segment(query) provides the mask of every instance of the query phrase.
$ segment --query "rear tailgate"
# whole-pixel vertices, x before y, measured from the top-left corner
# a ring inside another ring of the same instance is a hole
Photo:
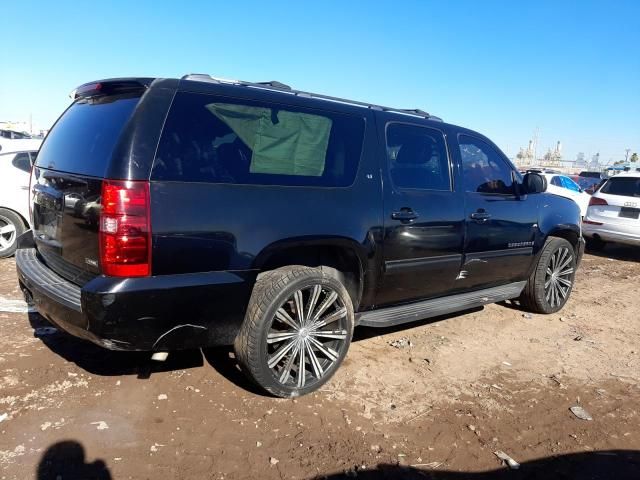
[[[633,227],[640,227],[640,176],[622,176],[622,175],[608,180],[596,194],[596,197],[606,201],[606,204],[598,204],[590,206],[589,215],[590,219],[609,224],[627,225]]]
[[[45,263],[59,275],[81,286],[101,272],[99,258],[99,224],[102,184],[118,142],[141,97],[142,90],[131,90],[124,93],[119,91],[115,94],[81,98],[75,101],[57,122],[47,137],[40,150],[33,173],[31,195],[34,238],[38,252]]]

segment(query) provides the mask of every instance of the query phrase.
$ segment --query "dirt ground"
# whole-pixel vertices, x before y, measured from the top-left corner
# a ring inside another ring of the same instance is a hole
[[[559,315],[529,315],[510,304],[495,306],[388,330],[358,329],[345,364],[320,392],[294,400],[281,400],[264,396],[245,381],[228,349],[174,353],[165,364],[151,363],[148,355],[110,352],[58,332],[41,328],[48,326],[36,313],[12,312],[8,300],[21,298],[16,283],[13,260],[0,260],[0,471],[0,479],[162,479],[185,478],[224,479],[255,478],[431,478],[435,479],[534,478],[640,478],[640,249],[610,247],[600,256],[586,255],[570,302]],[[511,470],[493,453],[500,449],[521,464],[519,471]],[[568,408],[580,404],[594,420],[579,420]]]

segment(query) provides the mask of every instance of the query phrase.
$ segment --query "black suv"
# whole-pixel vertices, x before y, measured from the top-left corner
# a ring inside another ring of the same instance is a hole
[[[223,80],[204,75],[188,75],[179,80],[142,78],[112,79],[85,84],[76,90],[73,103],[58,120],[41,147],[30,185],[33,230],[20,237],[16,260],[20,285],[44,317],[68,332],[113,350],[143,350],[162,355],[170,350],[234,344],[240,367],[260,386],[277,396],[297,396],[313,391],[329,379],[346,356],[354,326],[385,327],[517,298],[527,309],[546,314],[560,310],[569,297],[584,246],[578,206],[570,200],[543,193],[546,181],[534,172],[522,177],[502,152],[482,134],[446,123],[420,110],[401,110],[297,91],[277,82],[257,83]]]

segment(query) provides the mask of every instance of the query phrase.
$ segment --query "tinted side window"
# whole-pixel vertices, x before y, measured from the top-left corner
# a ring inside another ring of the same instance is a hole
[[[443,134],[437,130],[425,127],[394,123],[387,126],[386,137],[386,146],[390,175],[395,187],[402,188],[438,190],[451,190],[449,162]]]
[[[12,162],[13,166],[25,172],[29,173],[31,169],[31,164],[30,157],[28,152],[21,153],[17,153]]]
[[[361,154],[364,131],[364,118],[354,116],[283,105],[244,100],[240,101],[203,94],[182,92],[177,94],[170,111],[162,134],[151,177],[157,180],[220,183],[280,185],[347,186],[353,184]]]
[[[514,194],[512,170],[505,162],[501,156],[491,145],[477,138],[465,135],[459,135],[459,142],[462,161],[465,190],[469,192],[475,192],[497,194]]]
[[[558,187],[563,187],[563,185],[559,176],[553,176],[551,180],[551,184]]]

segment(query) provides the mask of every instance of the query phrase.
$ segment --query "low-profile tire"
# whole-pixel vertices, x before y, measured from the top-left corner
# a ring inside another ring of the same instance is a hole
[[[574,283],[576,267],[576,257],[574,247],[566,240],[561,238],[549,237],[544,246],[536,267],[530,277],[521,295],[520,300],[524,307],[534,312],[547,314],[554,313],[563,308],[570,296]]]
[[[606,244],[607,243],[600,238],[596,236],[592,237],[586,238],[586,248],[591,251],[598,252],[603,250]]]
[[[12,256],[15,252],[17,245],[17,238],[25,231],[25,227],[21,217],[12,211],[0,207],[0,258],[4,258]]]
[[[354,323],[353,305],[350,296],[338,275],[334,275],[323,269],[300,266],[288,266],[264,273],[256,281],[243,323],[235,341],[236,358],[242,370],[258,385],[273,395],[280,397],[296,397],[316,390],[331,378],[345,357],[351,341]]]

